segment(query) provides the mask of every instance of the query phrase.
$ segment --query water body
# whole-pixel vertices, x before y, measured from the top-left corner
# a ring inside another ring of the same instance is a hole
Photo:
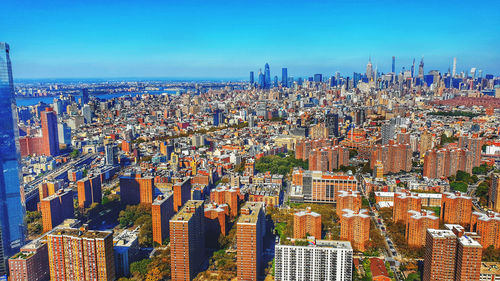
[[[39,102],[43,102],[47,104],[52,104],[55,98],[60,96],[49,96],[47,97],[16,97],[16,103],[18,107],[25,106],[32,106],[38,104]],[[124,96],[132,96],[132,97],[144,94],[145,92],[122,92],[124,93],[102,94],[90,94],[90,96],[93,96],[103,100],[107,100]],[[147,93],[152,94],[158,95],[166,93],[169,94],[176,94],[178,91],[169,90],[164,91],[147,91]],[[74,95],[75,99],[78,100],[82,95]]]

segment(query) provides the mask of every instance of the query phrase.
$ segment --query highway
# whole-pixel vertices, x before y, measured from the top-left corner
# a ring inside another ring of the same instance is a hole
[[[76,159],[71,160],[46,174],[39,178],[32,181],[25,186],[25,202],[28,202],[33,199],[37,195],[38,191],[38,186],[44,179],[49,177],[54,178],[63,178],[67,177],[67,172],[70,170],[80,166],[80,165],[92,162],[98,155],[94,153],[92,154],[88,153]]]

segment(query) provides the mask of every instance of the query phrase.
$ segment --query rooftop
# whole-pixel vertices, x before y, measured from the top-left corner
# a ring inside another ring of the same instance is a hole
[[[60,227],[55,228],[52,232],[47,235],[52,236],[67,236],[84,238],[93,239],[103,239],[114,233],[111,231],[103,231],[89,230],[84,227],[78,228]]]
[[[237,223],[240,224],[256,224],[258,220],[260,212],[262,212],[264,207],[264,203],[262,202],[247,202],[241,209],[241,213]]]
[[[465,246],[474,247],[478,247],[482,248],[481,244],[477,241],[466,235],[464,235],[459,238],[458,239],[460,244],[464,245]]]
[[[408,211],[409,214],[410,212],[411,218],[417,219],[426,218],[430,219],[437,220],[440,218],[436,216],[435,216],[433,212],[428,210],[423,210],[420,212],[412,210]]]
[[[348,209],[343,209],[342,212],[343,212],[342,216],[345,217],[353,217],[357,216],[363,218],[369,218],[368,211],[367,209],[362,209],[358,211],[360,212],[356,212],[352,210]]]
[[[194,210],[200,207],[203,208],[204,201],[200,200],[188,200],[184,205],[178,212],[178,213],[174,215],[170,221],[189,221],[192,217],[194,213]]]
[[[315,244],[310,244],[306,246],[286,245],[275,245],[278,247],[282,247],[301,248],[305,248],[312,247],[316,248],[318,247],[322,248],[341,249],[348,250],[352,250],[351,242],[347,241],[327,240],[315,240]],[[302,239],[298,239],[296,240],[300,240]]]
[[[174,195],[172,191],[168,191],[156,197],[152,204],[153,205],[160,205]]]
[[[449,230],[431,229],[427,229],[427,232],[431,234],[432,237],[437,238],[452,238],[450,237],[456,238],[456,235],[452,232],[454,231]]]
[[[320,217],[321,215],[315,212],[312,212],[310,208],[309,207],[305,210],[303,210],[298,212],[293,215],[297,216],[301,216],[310,215],[316,217]]]

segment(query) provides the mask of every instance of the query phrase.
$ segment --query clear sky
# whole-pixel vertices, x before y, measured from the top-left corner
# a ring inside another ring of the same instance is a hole
[[[364,72],[369,55],[380,72],[390,72],[392,55],[396,56],[396,68],[399,72],[402,66],[409,66],[414,57],[417,64],[424,55],[425,72],[435,68],[445,73],[451,65],[453,57],[457,57],[457,70],[461,71],[476,67],[486,73],[500,74],[500,0],[472,1],[407,0],[381,1],[355,0],[327,1],[258,1],[234,0],[230,1],[204,0],[199,1],[97,0],[31,0],[2,1],[0,14],[0,40],[10,43],[15,78],[83,78],[138,77],[247,78],[250,70],[257,72],[269,61],[272,75],[281,76],[281,67],[288,67],[289,76],[309,76],[315,73],[330,75],[336,71],[351,76],[353,71]]]

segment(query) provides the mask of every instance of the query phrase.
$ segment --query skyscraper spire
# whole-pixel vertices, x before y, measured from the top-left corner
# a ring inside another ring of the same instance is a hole
[[[369,61],[366,68],[366,76],[370,81],[373,75],[373,67],[371,61],[371,55],[369,58]]]
[[[411,68],[411,76],[413,79],[414,75],[414,71],[415,63],[415,58],[413,58],[413,62]]]
[[[419,71],[418,76],[422,78],[423,78],[424,74],[424,57],[422,57],[419,67]]]

